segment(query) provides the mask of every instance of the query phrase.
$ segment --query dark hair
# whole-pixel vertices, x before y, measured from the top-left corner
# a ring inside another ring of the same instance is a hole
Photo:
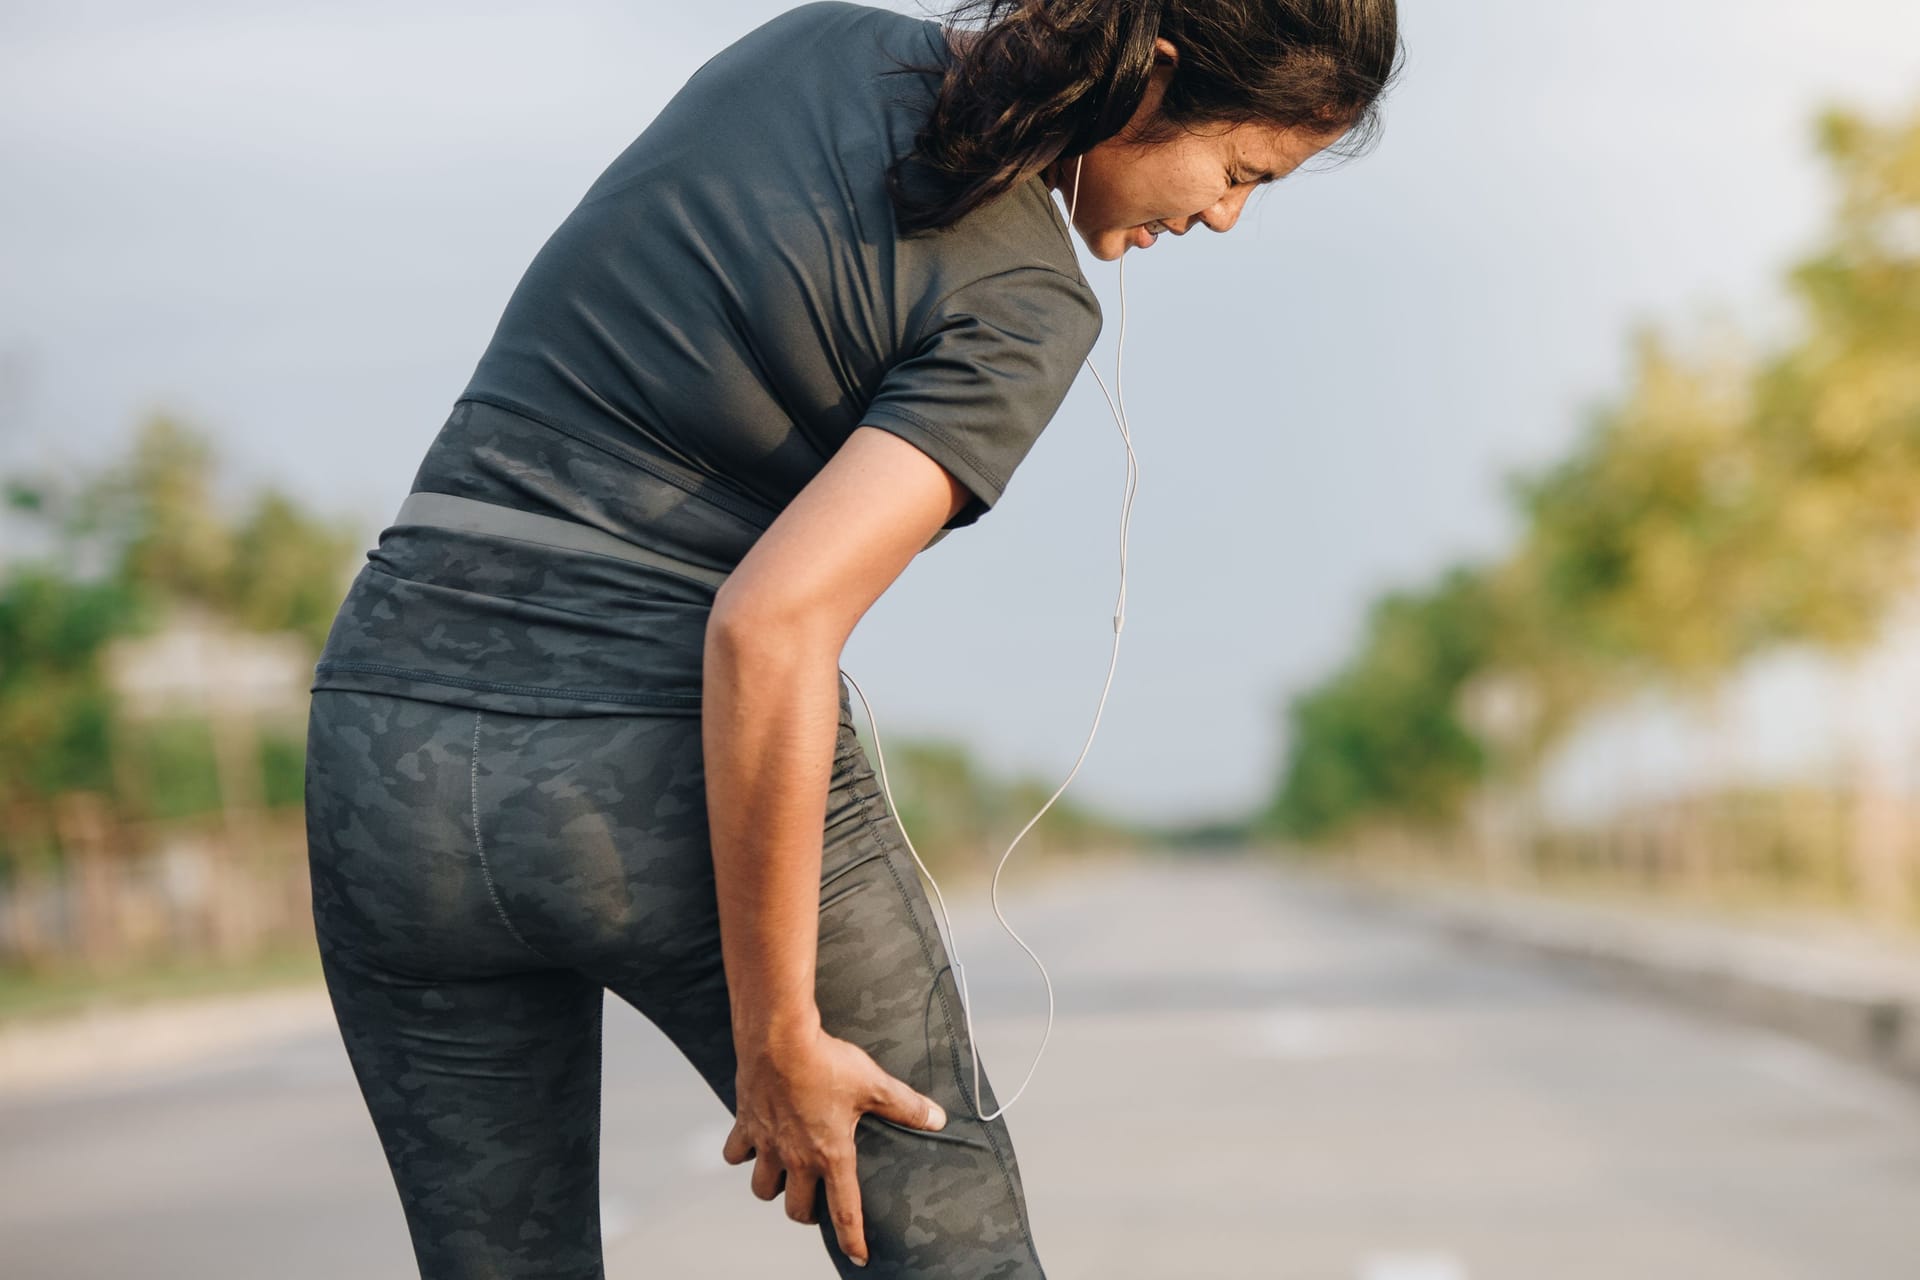
[[[984,16],[973,42],[944,70],[936,101],[908,154],[889,167],[886,184],[903,234],[944,227],[1024,181],[1057,158],[1077,156],[1123,130],[1146,94],[1156,38],[1163,35],[1179,49],[1178,64],[1156,115],[1127,140],[1150,145],[1205,126],[1259,123],[1321,131],[1348,126],[1329,154],[1359,155],[1379,133],[1378,100],[1401,67],[1395,0],[961,0],[942,19],[943,33],[962,29],[961,20]],[[901,69],[942,74],[938,65]]]

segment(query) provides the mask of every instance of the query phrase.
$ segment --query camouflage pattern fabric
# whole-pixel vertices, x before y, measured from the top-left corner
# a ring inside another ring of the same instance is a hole
[[[673,713],[546,717],[440,704],[380,693],[320,689],[311,696],[305,795],[315,924],[328,988],[347,1051],[398,1189],[421,1275],[428,1280],[603,1277],[598,1179],[603,989],[628,1001],[667,1033],[731,1114],[736,1070],[708,834],[699,717]],[[839,1249],[821,1189],[814,1208],[820,1237],[841,1277],[1042,1280],[1006,1120],[973,1118],[998,1108],[983,1067],[976,1101],[964,1015],[944,945],[912,857],[854,730],[845,681],[824,833],[816,994],[825,1030],[866,1049],[881,1067],[938,1101],[950,1117],[943,1131],[917,1131],[865,1113],[855,1131],[869,1267],[855,1267]],[[782,1201],[757,1202],[746,1184],[752,1162],[739,1166],[740,1212],[783,1213]],[[715,1240],[714,1274],[725,1274],[725,1240]]]

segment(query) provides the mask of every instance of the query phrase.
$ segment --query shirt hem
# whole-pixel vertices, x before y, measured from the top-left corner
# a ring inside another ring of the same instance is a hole
[[[327,689],[395,694],[421,700],[525,714],[572,716],[595,714],[700,714],[702,695],[659,690],[582,689],[486,680],[383,663],[325,658],[315,665],[315,678],[309,693]]]

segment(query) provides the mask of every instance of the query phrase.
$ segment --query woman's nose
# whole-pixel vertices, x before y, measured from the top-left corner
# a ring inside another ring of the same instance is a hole
[[[1225,233],[1236,224],[1247,198],[1247,189],[1236,189],[1197,216],[1215,232]]]

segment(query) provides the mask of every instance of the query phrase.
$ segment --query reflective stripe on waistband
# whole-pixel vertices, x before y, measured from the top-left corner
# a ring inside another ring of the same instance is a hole
[[[729,576],[724,572],[688,562],[624,540],[587,524],[457,495],[431,492],[416,492],[406,495],[392,523],[396,525],[428,525],[519,540],[559,548],[609,556],[643,564],[717,588]]]

